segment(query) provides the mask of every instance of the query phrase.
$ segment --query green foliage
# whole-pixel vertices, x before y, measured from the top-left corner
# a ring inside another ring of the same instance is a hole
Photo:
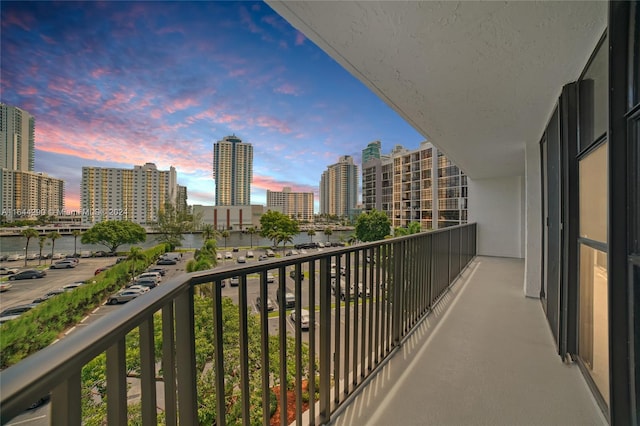
[[[223,230],[220,235],[224,239],[225,245],[225,249],[227,246],[227,238],[231,237],[230,236],[230,232],[227,230]]]
[[[282,242],[284,243],[292,241],[293,237],[300,232],[298,222],[279,212],[270,210],[262,215],[260,220],[261,226],[260,236],[272,240],[275,246]]]
[[[77,252],[77,238],[82,235],[82,231],[80,230],[73,230],[72,233],[71,233],[74,238],[74,254],[78,253]]]
[[[421,227],[419,222],[410,222],[406,228],[404,227],[400,227],[394,228],[394,235],[397,236],[402,236],[414,234],[421,232]]]
[[[103,303],[108,296],[118,290],[129,281],[130,261],[126,261],[118,264],[95,277],[96,281],[77,288],[70,292],[66,292],[44,302],[19,317],[0,326],[0,369],[4,369],[18,362],[27,356],[49,345],[66,329],[77,324],[80,320],[96,307]],[[147,259],[154,259],[164,252],[164,246],[159,246],[145,251]]]
[[[159,235],[157,237],[158,241],[164,242],[170,244],[172,250],[181,245],[183,238],[183,234],[192,231],[195,227],[197,220],[191,215],[186,212],[176,208],[173,204],[167,202],[164,206],[158,213],[158,220],[154,223],[153,228]]]
[[[310,229],[307,231],[307,235],[311,238],[310,239],[311,244],[313,241],[313,236],[317,235],[314,229]]]
[[[357,217],[355,228],[356,235],[359,240],[365,242],[381,240],[390,234],[391,223],[386,213],[374,209],[368,212],[364,212]]]
[[[247,228],[246,231],[250,236],[250,245],[252,249],[253,247],[253,235],[258,234],[258,232],[259,232],[257,228],[252,226],[252,227]]]
[[[137,269],[138,264],[148,265],[148,260],[146,255],[141,248],[137,247],[131,247],[130,252],[126,259],[130,261],[132,272],[132,276],[135,276]]]
[[[214,225],[206,224],[201,227],[203,241],[206,241],[210,239],[215,239],[219,236],[219,232],[212,226]]]
[[[135,244],[146,240],[146,231],[139,225],[129,221],[112,220],[110,221],[104,221],[96,224],[82,235],[81,242],[84,244],[100,244],[106,246],[110,252],[115,252],[120,245],[127,244]]]
[[[328,240],[333,233],[333,229],[330,227],[326,227],[323,232],[327,237]]]

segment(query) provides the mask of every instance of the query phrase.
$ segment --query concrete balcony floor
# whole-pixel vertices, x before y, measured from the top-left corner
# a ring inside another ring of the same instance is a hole
[[[437,308],[404,343],[402,347],[362,389],[347,406],[341,407],[332,418],[332,424],[345,425],[602,425],[607,423],[577,366],[565,364],[557,354],[550,330],[539,300],[522,296],[524,261],[517,259],[477,257],[441,301]]]

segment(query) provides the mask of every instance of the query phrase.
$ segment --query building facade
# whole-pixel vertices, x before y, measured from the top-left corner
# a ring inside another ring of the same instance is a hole
[[[373,159],[381,159],[381,141],[374,141],[369,143],[366,148],[362,150],[362,165]]]
[[[64,215],[64,181],[54,178],[42,173],[14,170],[3,168],[0,172],[0,187],[2,191],[0,198],[0,213],[5,221],[24,220],[32,220],[40,216],[55,216]]]
[[[215,197],[215,204],[218,206],[229,206],[250,205],[250,199],[253,163],[253,148],[251,144],[244,142],[233,134],[232,136],[227,136],[213,145],[213,178],[216,184]]]
[[[0,103],[0,168],[22,171],[34,171],[35,122],[35,118],[27,112],[19,108]]]
[[[410,151],[401,146],[396,145],[389,156],[369,159],[363,166],[362,176],[363,188],[363,204],[365,211],[375,209],[385,211],[391,220],[393,227],[407,227],[410,222],[419,222],[423,230],[434,229],[467,223],[467,176],[441,152],[429,142],[423,142],[418,149]]]
[[[264,206],[260,205],[236,206],[215,206],[193,205],[192,210],[194,216],[198,217],[201,225],[210,225],[219,231],[243,231],[250,227],[260,228],[260,218],[264,211]]]
[[[295,220],[312,222],[314,219],[314,194],[311,192],[292,192],[290,187],[284,187],[282,191],[275,191],[267,190],[267,209],[277,210],[290,217]]]
[[[166,171],[158,170],[155,164],[151,163],[129,169],[90,167],[83,167],[82,171],[81,194],[81,205],[82,223],[87,225],[107,220],[127,220],[143,225],[149,225],[157,221],[157,214],[168,203],[176,206],[178,195],[177,174],[174,166]]]
[[[358,169],[351,156],[340,156],[338,163],[328,166],[326,171],[322,173],[320,184],[320,214],[326,214],[347,217],[354,210],[357,203],[358,189]]]

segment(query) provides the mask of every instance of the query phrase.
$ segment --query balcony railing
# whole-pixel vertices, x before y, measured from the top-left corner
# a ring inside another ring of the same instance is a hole
[[[99,354],[106,354],[106,410],[108,424],[128,424],[126,337],[136,328],[139,332],[139,375],[142,425],[158,424],[158,362],[162,365],[164,418],[165,424],[198,424],[198,376],[202,374],[196,363],[194,300],[198,297],[211,297],[214,353],[209,366],[214,372],[210,386],[215,389],[217,425],[226,425],[229,408],[226,392],[230,391],[224,372],[226,351],[239,351],[239,365],[230,366],[239,378],[236,416],[249,425],[251,409],[261,408],[263,425],[270,422],[272,388],[287,383],[287,360],[295,360],[294,391],[296,424],[326,424],[335,410],[347,401],[399,346],[400,342],[433,308],[441,296],[476,254],[476,224],[468,224],[436,231],[296,256],[188,274],[174,279],[121,307],[116,315],[108,315],[0,373],[1,394],[0,413],[3,425],[44,395],[51,394],[51,425],[78,425],[82,423],[82,368]],[[268,286],[277,286],[279,312],[286,312],[286,292],[290,282],[294,295],[293,308],[299,313],[302,308],[308,309],[310,327],[305,340],[298,320],[289,335],[286,315],[278,315],[276,331],[270,330],[267,304],[262,302],[257,314],[250,313],[249,291],[253,285],[263,302],[268,300]],[[239,347],[225,347],[226,333],[235,333],[223,328],[222,281],[239,276],[237,298]],[[260,354],[249,354],[250,329],[247,320],[250,315],[257,315],[260,333]],[[270,334],[278,339],[279,374],[271,374]],[[259,358],[259,405],[250,393],[250,381],[256,380],[254,358]],[[161,316],[161,353],[156,354],[154,323]],[[213,282],[211,295],[201,296],[196,289]],[[279,405],[283,410],[289,406],[287,392],[280,392]],[[303,390],[309,394],[308,410],[303,413]],[[269,272],[278,273],[277,283],[268,284]],[[292,337],[295,343],[291,354],[285,341]],[[288,424],[287,415],[280,414],[280,424]],[[303,353],[308,353],[308,365],[303,365]]]

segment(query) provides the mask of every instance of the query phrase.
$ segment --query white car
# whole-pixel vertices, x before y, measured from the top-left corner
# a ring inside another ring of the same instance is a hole
[[[309,311],[305,309],[300,309],[299,321],[301,329],[307,330],[309,329],[310,319]],[[295,310],[291,312],[290,318],[292,322],[296,323],[297,321],[297,315]]]
[[[0,267],[0,275],[10,275],[18,273],[20,271],[16,268]]]
[[[156,281],[156,283],[160,283],[162,279],[161,273],[159,272],[146,272],[139,275],[135,278],[135,281],[138,281],[139,279],[150,278],[154,278]]]
[[[231,252],[226,252],[225,255],[225,259],[233,259],[233,256]]]
[[[74,261],[70,259],[66,259],[54,263],[54,264],[50,266],[50,269],[59,269],[74,268],[77,266],[77,262]]]
[[[8,282],[1,282],[0,285],[0,292],[4,292],[9,290],[12,286],[12,284]]]
[[[126,289],[131,290],[135,290],[140,292],[141,293],[145,293],[151,290],[150,289],[150,288],[146,286],[138,285],[133,285],[129,287]]]
[[[222,260],[223,258],[221,253],[217,253],[216,255],[216,259],[218,260]]]
[[[246,258],[254,258],[254,254],[253,251],[247,251],[246,256]]]

